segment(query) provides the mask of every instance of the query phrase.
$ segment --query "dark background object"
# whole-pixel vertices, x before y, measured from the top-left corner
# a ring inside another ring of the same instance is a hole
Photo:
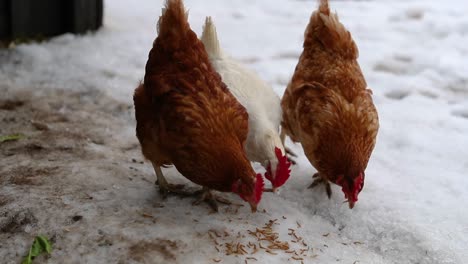
[[[30,0],[10,0],[11,19],[11,28],[12,38],[24,38],[40,36],[45,37],[57,35],[66,32],[64,8],[64,3],[69,1],[53,0],[42,0],[38,1]]]
[[[8,37],[11,36],[11,28],[10,21],[11,23],[10,14],[10,5],[9,1],[4,0],[0,0],[0,40]]]
[[[103,17],[103,0],[0,0],[0,40],[9,41],[19,39],[31,39],[51,37],[65,33],[83,33],[89,30],[96,30],[102,25]]]
[[[70,18],[70,31],[74,33],[82,33],[88,30],[96,30],[102,25],[103,15],[103,1],[91,0],[75,0],[73,1],[66,1],[71,5],[67,9],[71,11]]]

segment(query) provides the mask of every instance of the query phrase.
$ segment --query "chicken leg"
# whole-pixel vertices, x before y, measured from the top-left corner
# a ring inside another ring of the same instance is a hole
[[[283,128],[282,130],[281,128],[280,140],[281,138],[282,143],[286,153],[285,153],[289,162],[291,162],[291,164],[296,165],[296,161],[292,157],[297,158],[297,156],[290,148],[286,147],[285,143],[286,133]]]
[[[170,192],[178,195],[189,196],[194,194],[189,192],[188,192],[184,190],[183,191],[184,185],[180,184],[176,185],[168,183],[163,174],[161,168],[154,163],[152,163],[155,172],[157,177],[157,181],[156,184],[159,185],[159,190],[165,200]]]
[[[210,189],[206,187],[203,187],[203,189],[195,193],[200,195],[199,199],[197,199],[194,203],[193,201],[193,205],[198,205],[202,202],[206,202],[214,211],[218,212],[218,206],[217,202],[229,205],[233,203],[232,202],[224,198],[215,195],[211,193]]]
[[[164,176],[160,167],[152,163],[157,177],[157,184],[159,185],[159,189],[163,196],[163,198],[167,198],[168,194],[172,193],[183,196],[201,196],[192,204],[198,205],[202,202],[207,202],[214,211],[218,212],[218,207],[217,202],[225,204],[233,204],[229,200],[216,196],[212,194],[209,188],[205,187],[201,190],[195,192],[191,192],[183,190],[184,185],[180,184],[176,185],[168,183]]]
[[[308,188],[310,189],[315,187],[319,185],[320,184],[324,184],[325,186],[326,193],[329,199],[331,198],[332,192],[330,184],[327,180],[321,177],[319,173],[315,173],[313,176],[314,181],[313,182]]]

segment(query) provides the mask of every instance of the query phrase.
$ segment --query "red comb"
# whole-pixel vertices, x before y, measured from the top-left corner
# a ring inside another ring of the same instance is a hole
[[[289,162],[285,154],[283,156],[281,150],[277,147],[275,147],[275,153],[278,160],[278,164],[276,170],[276,177],[273,179],[271,171],[271,165],[268,167],[265,176],[272,183],[273,187],[279,187],[283,185],[288,179],[290,176],[291,169],[290,171],[291,162]]]
[[[363,187],[364,177],[363,179],[362,175],[359,175],[354,181],[354,187],[353,189],[354,191],[352,199],[355,203],[358,199],[358,195],[362,189]]]
[[[264,187],[264,182],[263,178],[261,174],[257,174],[256,178],[255,191],[255,195],[256,203],[259,203],[261,199]]]
[[[361,173],[359,176],[354,179],[352,193],[350,192],[348,187],[346,183],[344,185],[343,176],[339,177],[336,182],[337,184],[342,186],[342,191],[343,191],[345,195],[345,199],[348,199],[354,202],[358,202],[358,195],[362,189],[364,181],[364,178]]]

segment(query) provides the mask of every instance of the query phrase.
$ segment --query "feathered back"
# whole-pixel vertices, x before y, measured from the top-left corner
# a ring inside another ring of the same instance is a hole
[[[338,15],[330,12],[328,0],[320,0],[320,4],[317,11],[314,12],[311,17],[305,33],[304,48],[314,45],[317,41],[321,43],[325,50],[338,54],[347,59],[357,59],[358,55],[358,49],[350,33],[339,20]]]
[[[172,77],[167,74],[170,72],[187,72],[186,69],[197,67],[204,65],[210,69],[208,56],[203,47],[202,43],[198,39],[194,31],[192,31],[188,22],[188,15],[184,8],[183,0],[167,0],[160,16],[157,27],[158,35],[154,42],[147,61],[145,72],[144,85],[152,88],[146,89],[147,95],[151,97],[155,96],[159,96],[173,89],[174,81]],[[192,78],[198,78],[197,75]],[[173,63],[176,61],[180,63]]]

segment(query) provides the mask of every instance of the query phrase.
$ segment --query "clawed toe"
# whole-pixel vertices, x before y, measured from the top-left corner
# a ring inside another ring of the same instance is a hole
[[[316,172],[313,176],[314,181],[312,183],[308,188],[310,189],[315,187],[321,184],[323,184],[325,188],[326,192],[327,195],[330,200],[332,193],[332,192],[330,183],[326,180],[320,177],[321,176],[317,173]]]
[[[223,204],[228,205],[234,204],[229,200],[219,196],[215,196],[216,201]]]
[[[178,190],[182,189],[186,186],[183,184],[168,184],[167,182],[168,188],[176,190]],[[157,180],[154,182],[156,183],[154,184],[159,186],[160,185],[158,180]]]
[[[310,189],[315,187],[319,185],[320,184],[324,183],[324,180],[317,175],[319,174],[314,174],[314,177],[313,175],[314,180],[310,186],[308,188]]]
[[[297,163],[295,160],[288,156],[287,157],[288,163],[289,161],[292,165],[296,165]]]
[[[193,205],[199,205],[200,203],[205,202],[216,212],[218,212],[218,202],[224,204],[229,205],[233,203],[227,199],[212,194],[210,190],[206,188],[203,188],[203,190],[197,192],[200,196],[197,200],[193,202]]]
[[[165,200],[169,194],[174,194],[182,196],[189,196],[193,195],[193,192],[190,192],[184,189],[185,186],[182,184],[165,184],[167,185],[159,186],[159,191],[162,195]]]
[[[286,147],[285,146],[285,150],[286,154],[287,154],[293,157],[297,157],[297,153],[296,155],[290,148]]]
[[[295,159],[292,158],[297,158],[297,154],[296,154],[290,149],[286,147],[285,150],[287,158],[287,159],[291,164],[296,165],[296,163]]]

